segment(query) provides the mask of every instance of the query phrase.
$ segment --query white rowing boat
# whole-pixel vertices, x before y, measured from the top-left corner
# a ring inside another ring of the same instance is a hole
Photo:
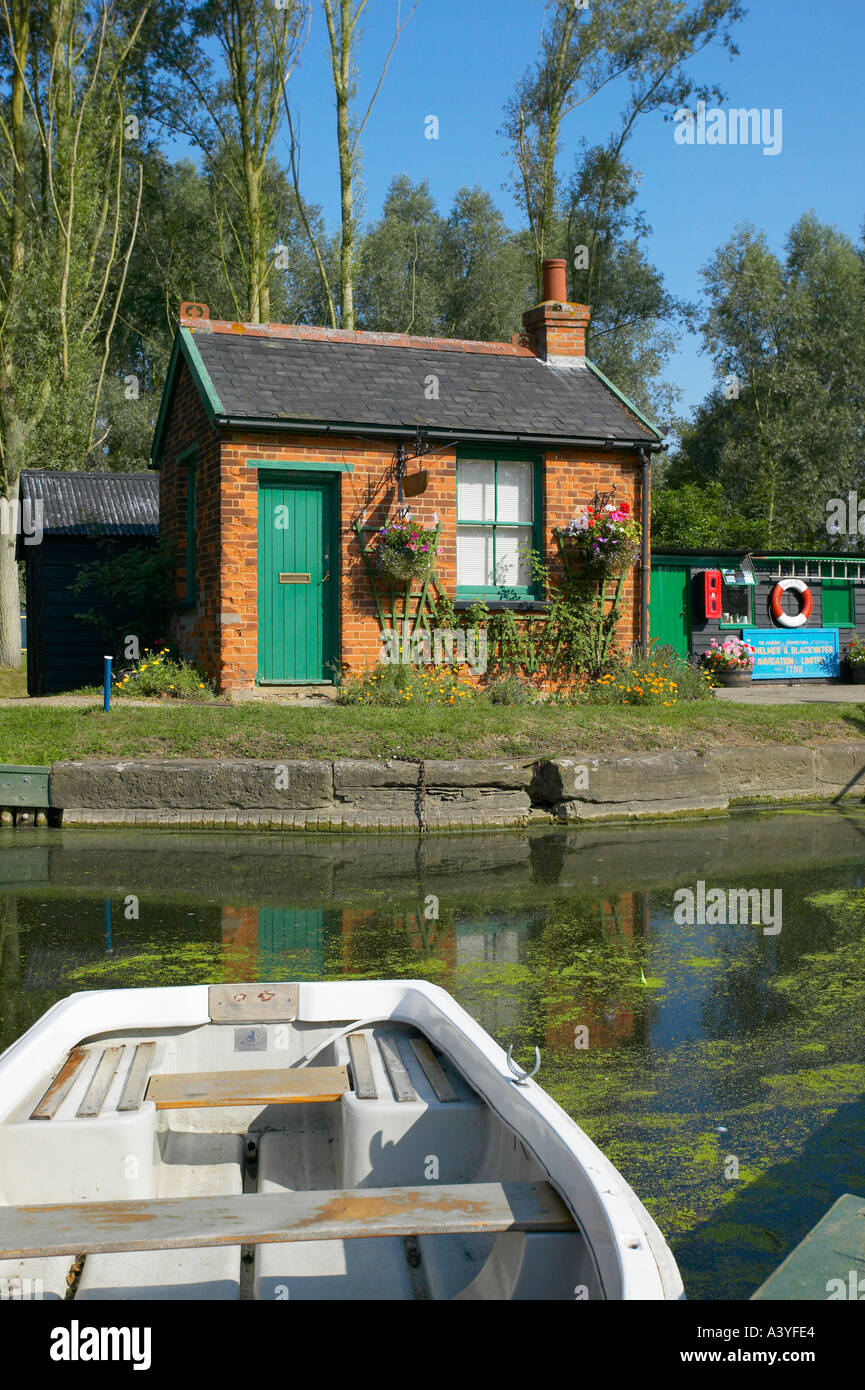
[[[679,1271],[659,1229],[623,1178],[581,1129],[534,1081],[516,1078],[503,1051],[444,990],[423,981],[222,985],[79,992],[54,1006],[0,1057],[0,1289],[48,1298],[105,1299],[678,1299],[684,1295]]]

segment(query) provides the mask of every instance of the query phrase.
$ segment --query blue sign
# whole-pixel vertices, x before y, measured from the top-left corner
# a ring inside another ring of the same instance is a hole
[[[840,677],[839,629],[785,629],[781,628],[761,629],[748,628],[743,631],[743,640],[756,648],[753,659],[753,679],[828,679]]]

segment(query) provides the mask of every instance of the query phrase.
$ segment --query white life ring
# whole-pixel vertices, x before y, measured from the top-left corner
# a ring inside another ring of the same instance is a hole
[[[780,625],[787,628],[797,628],[805,625],[812,612],[813,606],[812,594],[804,581],[794,578],[786,578],[778,581],[772,592],[770,606],[773,619]],[[788,590],[792,590],[801,596],[801,607],[798,614],[792,615],[785,612],[781,605],[782,594]]]

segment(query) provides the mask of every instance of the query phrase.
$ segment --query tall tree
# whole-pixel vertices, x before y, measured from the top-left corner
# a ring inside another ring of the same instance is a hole
[[[44,10],[0,0],[10,96],[8,118],[0,122],[0,493],[8,518],[17,504],[19,474],[23,466],[81,467],[105,442],[101,412],[112,340],[137,227],[141,193],[141,168],[128,155],[128,84],[149,5],[115,7],[110,0],[53,0]],[[0,664],[19,666],[21,658],[14,528],[7,525],[0,536]]]
[[[440,257],[443,225],[426,181],[414,186],[406,174],[391,181],[380,220],[371,227],[360,243],[362,268],[356,280],[356,319],[364,329],[437,336],[442,330],[443,292]]]
[[[354,330],[357,227],[356,216],[356,184],[360,154],[360,140],[384,81],[392,57],[400,36],[413,15],[419,0],[415,0],[406,16],[402,18],[402,0],[396,0],[396,14],[393,38],[371,96],[362,115],[358,116],[354,111],[357,77],[357,46],[360,22],[369,0],[322,0],[328,34],[335,105],[340,188],[341,224],[339,254],[339,327]]]
[[[250,322],[267,322],[270,317],[270,281],[278,257],[275,210],[267,196],[267,172],[281,127],[287,83],[305,43],[311,6],[302,0],[266,4],[259,0],[205,0],[193,14],[193,42],[188,61],[181,67],[184,88],[166,90],[163,114],[167,124],[184,131],[202,150],[217,193],[215,212],[224,283],[234,302],[234,316]],[[208,40],[216,41],[222,62],[221,76],[205,49]],[[238,283],[229,267],[239,257],[242,267],[242,281]]]
[[[703,270],[709,305],[701,331],[720,380],[682,432],[681,448],[670,469],[670,486],[717,481],[741,516],[765,521],[768,545],[827,547],[827,503],[865,485],[865,442],[862,425],[865,409],[865,255],[845,236],[808,213],[791,228],[783,260],[772,252],[763,233],[742,225]],[[844,537],[843,544],[855,544],[856,537]]]
[[[507,105],[503,130],[510,143],[515,167],[514,192],[525,213],[533,241],[538,296],[542,287],[542,262],[551,252],[551,237],[557,213],[557,164],[563,127],[567,117],[613,83],[625,83],[627,94],[619,132],[613,139],[620,153],[638,118],[646,112],[679,109],[690,96],[721,99],[718,89],[697,82],[686,72],[686,64],[709,44],[734,50],[729,27],[744,14],[737,0],[592,0],[590,8],[567,0],[549,0],[539,56],[517,85],[516,93]]]
[[[652,230],[636,206],[640,177],[611,142],[604,146],[583,147],[576,161],[574,173],[563,197],[563,227],[556,226],[556,237],[566,252],[571,269],[572,291],[576,300],[591,305],[592,313],[587,336],[587,353],[618,386],[659,423],[672,418],[679,392],[663,375],[679,335],[694,326],[695,307],[668,293],[661,274],[645,254],[646,239]]]

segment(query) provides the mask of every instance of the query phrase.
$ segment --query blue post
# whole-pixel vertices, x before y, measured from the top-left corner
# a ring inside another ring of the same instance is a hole
[[[104,663],[103,698],[103,708],[104,712],[109,712],[110,708],[111,674],[112,662],[113,658],[110,656],[104,656]]]

